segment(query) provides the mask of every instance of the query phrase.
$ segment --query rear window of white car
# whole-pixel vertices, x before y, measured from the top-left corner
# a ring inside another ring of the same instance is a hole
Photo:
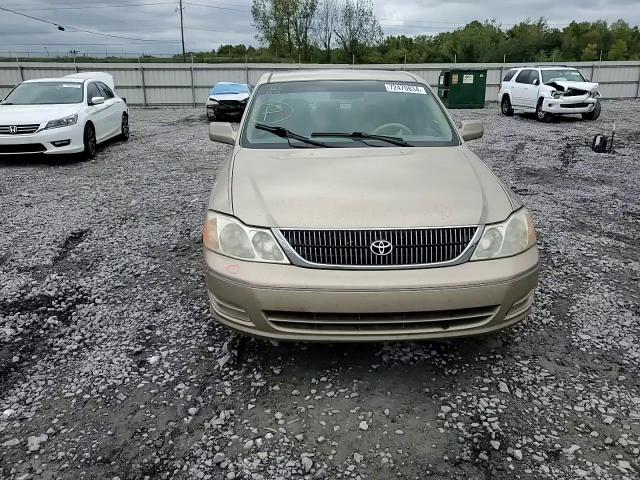
[[[503,79],[504,82],[507,82],[511,80],[515,74],[517,70],[516,69],[512,69],[507,72]]]
[[[314,138],[332,147],[355,148],[366,146],[391,147],[395,144],[369,138],[363,141],[320,134],[325,133],[339,133],[345,135],[358,132],[370,135],[385,135],[400,139],[412,146],[446,146],[459,145],[459,139],[445,112],[427,86],[417,82],[343,80],[339,81],[306,81],[263,84],[253,93],[253,101],[245,114],[246,118],[240,145],[250,148],[291,148],[287,139],[256,127],[257,124],[284,128],[296,134]]]
[[[72,104],[81,103],[84,97],[83,84],[79,82],[43,82],[23,83],[14,88],[4,100],[2,104],[27,105],[66,104]]]

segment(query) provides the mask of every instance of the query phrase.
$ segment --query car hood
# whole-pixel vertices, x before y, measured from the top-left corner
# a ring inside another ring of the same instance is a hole
[[[4,105],[0,104],[0,125],[40,124],[41,123],[65,117],[77,113],[80,109],[77,105],[73,104],[49,105]]]
[[[565,91],[569,89],[582,90],[589,92],[590,91],[596,91],[600,85],[598,83],[588,82],[580,82],[558,81],[551,81],[546,84],[554,87],[559,86],[563,88],[558,89]]]
[[[229,93],[231,94],[210,94],[209,99],[212,100],[220,101],[229,100],[234,100],[241,101],[246,99],[250,96],[249,95],[248,93],[239,93],[235,94]]]
[[[423,148],[273,149],[265,150],[239,149],[234,158],[231,186],[232,213],[249,225],[288,228],[392,228],[486,224],[503,220],[512,212],[513,206],[509,197],[498,180],[479,159],[464,146]]]

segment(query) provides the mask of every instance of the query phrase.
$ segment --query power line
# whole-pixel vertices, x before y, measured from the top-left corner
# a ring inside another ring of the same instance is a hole
[[[75,10],[96,9],[113,8],[117,8],[135,6],[167,5],[172,5],[176,2],[156,2],[152,3],[136,3],[104,5],[97,5],[89,6],[85,5],[81,6],[67,6],[59,7],[37,8],[21,8],[21,11],[44,11],[67,10]]]
[[[67,29],[79,32],[108,37],[152,43],[176,43],[180,41],[174,40],[166,41],[122,36],[114,35],[82,29],[65,25],[64,25],[40,18],[36,17],[3,7],[0,7],[0,10],[6,11],[11,13],[55,26],[60,30],[64,31]]]
[[[148,45],[147,43],[143,42],[112,43],[80,43],[76,42],[68,43],[60,43],[41,42],[37,43],[18,43],[4,44],[4,47],[11,46],[76,46],[113,46],[136,45]]]
[[[195,2],[186,1],[185,4],[193,6],[197,6],[209,8],[214,9],[220,9],[224,10],[235,11],[245,13],[248,11],[230,7],[226,7],[208,4],[194,3]]]

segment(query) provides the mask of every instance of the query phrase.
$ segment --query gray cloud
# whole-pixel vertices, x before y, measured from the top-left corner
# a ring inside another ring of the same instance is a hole
[[[179,15],[177,9],[177,0],[57,0],[8,0],[3,6],[57,23],[119,36],[141,38],[174,43],[151,43],[107,37],[72,31],[58,31],[55,26],[0,11],[0,50],[6,52],[43,52],[47,48],[50,52],[75,50],[103,55],[107,54],[178,53],[180,49]],[[457,28],[472,20],[494,19],[506,28],[527,18],[534,19],[543,15],[551,25],[561,27],[575,19],[579,21],[604,19],[610,22],[623,18],[632,25],[640,24],[640,4],[635,0],[566,0],[560,3],[556,0],[539,0],[531,2],[500,0],[460,0],[449,2],[438,0],[412,0],[406,1],[376,0],[376,13],[386,34],[434,34]],[[250,0],[184,0],[185,41],[187,50],[208,50],[224,44],[257,44],[251,24]],[[121,8],[92,8],[102,5],[117,5],[128,4]]]

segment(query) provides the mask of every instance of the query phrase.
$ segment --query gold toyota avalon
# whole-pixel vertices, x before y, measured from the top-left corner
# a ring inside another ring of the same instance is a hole
[[[483,125],[477,121],[463,121],[458,129],[437,97],[422,78],[407,72],[353,70],[301,71],[265,74],[258,83],[239,126],[223,123],[210,123],[210,139],[234,146],[219,170],[208,207],[203,233],[206,284],[213,313],[219,322],[239,332],[277,340],[342,341],[372,341],[434,339],[489,333],[512,325],[528,316],[538,277],[539,259],[532,217],[521,201],[464,144],[483,135]]]

